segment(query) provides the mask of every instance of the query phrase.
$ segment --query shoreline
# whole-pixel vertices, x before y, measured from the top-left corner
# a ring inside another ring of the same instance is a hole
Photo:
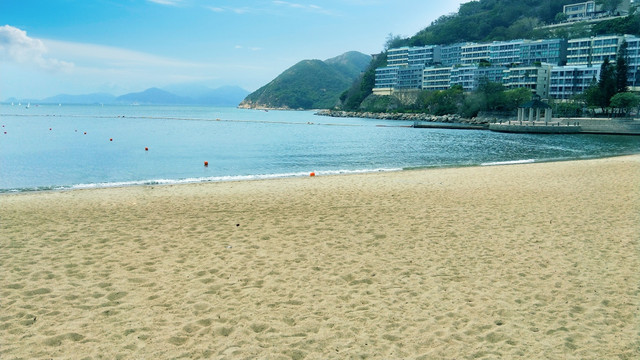
[[[265,181],[283,179],[296,179],[310,177],[308,172],[295,174],[264,174],[254,175],[220,176],[225,179],[206,180],[191,179],[165,180],[138,180],[109,183],[89,184],[59,185],[45,186],[38,188],[0,189],[0,197],[14,195],[87,190],[138,187],[175,186],[216,183],[227,183],[251,181]],[[526,161],[526,163],[547,163],[604,159],[640,155],[639,152],[604,156],[599,156],[579,158],[549,159],[520,159],[516,160],[462,165],[458,164],[429,166],[429,165],[390,169],[350,170],[314,171],[315,176],[321,177],[332,176],[338,176],[361,175],[392,172],[414,171],[459,168],[516,165]]]
[[[340,118],[345,117],[409,121],[414,121],[413,128],[472,130],[483,130],[510,133],[555,134],[586,134],[609,135],[626,135],[635,136],[640,135],[640,119],[630,118],[555,118],[549,122],[540,121],[536,122],[522,121],[518,122],[515,116],[510,116],[503,114],[486,113],[471,119],[463,118],[456,114],[439,116],[422,113],[384,113],[331,110],[319,110],[314,115]]]
[[[334,176],[160,186],[147,186],[20,194],[0,198],[0,259],[0,295],[3,299],[0,336],[6,342],[0,354],[6,358],[80,357],[135,358],[352,358],[606,358],[614,354],[622,358],[638,358],[639,302],[640,234],[640,154],[610,158],[497,166],[478,166]]]

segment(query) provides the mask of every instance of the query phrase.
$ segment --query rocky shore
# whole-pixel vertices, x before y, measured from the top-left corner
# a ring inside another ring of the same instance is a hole
[[[352,117],[378,119],[393,120],[416,121],[451,123],[476,124],[485,124],[489,123],[489,119],[479,117],[471,119],[463,118],[456,114],[445,115],[439,116],[421,113],[388,113],[366,112],[341,111],[339,110],[320,110],[314,114],[321,116],[340,117]]]

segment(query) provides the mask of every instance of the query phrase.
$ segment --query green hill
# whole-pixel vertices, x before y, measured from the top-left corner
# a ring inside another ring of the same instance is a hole
[[[331,108],[335,106],[339,100],[340,94],[348,88],[367,66],[371,60],[371,56],[356,52],[349,52],[339,56],[325,61],[317,60],[305,60],[301,61],[285,71],[269,83],[247,96],[239,106],[243,108],[274,108],[297,109],[310,109]]]

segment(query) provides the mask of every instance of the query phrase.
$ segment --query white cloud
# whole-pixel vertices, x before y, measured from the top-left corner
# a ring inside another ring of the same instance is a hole
[[[42,69],[49,71],[67,71],[73,68],[74,64],[69,62],[63,61],[54,58],[44,57],[48,50],[42,41],[38,39],[30,38],[25,31],[19,29],[8,25],[0,26],[0,61],[6,61],[21,64],[28,64],[35,65]]]
[[[171,6],[177,6],[182,5],[182,0],[147,0],[150,2],[157,4]]]
[[[235,45],[235,49],[247,49],[253,51],[259,51],[263,49],[264,48],[258,47],[247,47],[240,45]]]
[[[206,81],[221,85],[255,82],[256,73],[272,70],[265,65],[256,66],[249,62],[244,62],[222,57],[215,62],[201,62],[161,56],[144,52],[109,46],[42,39],[41,43],[48,48],[51,55],[71,59],[76,63],[72,72],[47,77],[39,76],[40,85],[36,88],[32,86],[22,95],[13,86],[21,81],[19,76],[1,76],[0,81],[5,89],[13,89],[15,93],[3,95],[4,96],[35,96],[36,91],[40,91],[47,96],[62,92],[74,93],[85,93],[110,90],[122,93],[141,90],[150,87],[176,83]],[[36,75],[31,72],[21,72],[21,76],[30,78]],[[260,49],[240,46],[243,51],[254,51]],[[118,84],[109,87],[103,84]],[[251,87],[258,88],[257,83]]]
[[[196,68],[204,66],[204,64],[159,56],[147,53],[110,46],[92,44],[58,41],[45,39],[44,42],[54,53],[64,54],[75,61],[80,66],[98,66],[101,68],[146,68],[161,67],[184,68]]]
[[[305,10],[311,12],[319,13],[327,15],[332,15],[332,12],[321,7],[316,5],[310,4],[309,5],[303,4],[284,1],[278,0],[273,0],[272,3],[279,6],[289,7],[295,9]]]
[[[217,13],[228,12],[232,12],[240,15],[249,13],[256,12],[256,9],[252,9],[247,7],[237,8],[227,7],[221,8],[223,7],[205,6],[205,8],[209,10]]]

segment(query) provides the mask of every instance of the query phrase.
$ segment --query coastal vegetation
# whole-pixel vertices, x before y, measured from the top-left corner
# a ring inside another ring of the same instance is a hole
[[[371,95],[366,98],[359,107],[360,111],[391,113],[395,112],[406,113],[423,113],[438,116],[456,114],[466,118],[476,117],[481,112],[504,113],[514,112],[518,106],[530,100],[532,95],[531,90],[525,88],[507,89],[500,83],[483,81],[474,92],[464,92],[462,87],[458,85],[446,90],[426,91],[408,91],[404,93],[400,92],[391,96],[379,96]]]

